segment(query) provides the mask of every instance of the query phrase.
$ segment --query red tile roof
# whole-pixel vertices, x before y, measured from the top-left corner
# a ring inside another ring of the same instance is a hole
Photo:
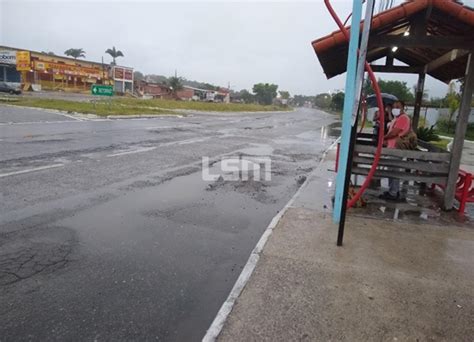
[[[374,16],[371,25],[371,36],[376,35],[392,34],[404,26],[408,29],[410,25],[409,19],[418,13],[432,9],[429,24],[432,35],[454,35],[474,37],[474,11],[453,0],[418,0],[409,1]],[[345,71],[345,59],[341,63],[341,57],[347,56],[347,40],[341,31],[336,31],[326,36],[315,40],[311,43],[319,59],[328,78],[332,77]],[[422,65],[427,60],[435,59],[450,50],[437,49],[429,53],[424,49],[410,49],[404,48],[400,53],[404,62],[410,65]],[[455,79],[459,71],[452,73],[446,72],[442,74],[434,72],[432,76],[448,83],[452,75]],[[389,51],[382,53],[373,51],[374,60],[384,57]],[[364,22],[361,22],[361,29]]]

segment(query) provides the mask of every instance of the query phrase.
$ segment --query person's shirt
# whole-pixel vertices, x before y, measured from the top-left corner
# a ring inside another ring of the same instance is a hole
[[[403,113],[396,117],[390,122],[389,130],[389,134],[392,129],[396,128],[401,129],[401,131],[398,135],[398,136],[391,139],[387,139],[387,147],[390,148],[395,148],[397,138],[404,135],[409,132],[411,128],[411,124],[410,119],[408,115],[404,113]]]

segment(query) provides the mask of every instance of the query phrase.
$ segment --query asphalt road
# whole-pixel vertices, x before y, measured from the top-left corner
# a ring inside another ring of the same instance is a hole
[[[136,340],[197,341],[201,339],[228,294],[256,243],[272,218],[285,205],[318,162],[322,152],[338,133],[331,124],[335,117],[316,110],[302,109],[289,113],[268,113],[209,115],[197,114],[182,118],[174,117],[127,120],[83,120],[46,111],[0,106],[0,322],[0,340]],[[223,174],[220,159],[234,156],[271,158],[271,180],[255,179],[233,181],[220,178],[214,181],[202,180],[202,156],[208,156],[212,163],[211,174]]]

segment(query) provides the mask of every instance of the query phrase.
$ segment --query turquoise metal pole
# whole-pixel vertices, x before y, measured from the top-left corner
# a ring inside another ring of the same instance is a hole
[[[357,51],[359,44],[360,25],[362,9],[362,1],[358,0],[353,0],[353,7],[351,23],[350,36],[347,65],[347,73],[345,87],[345,94],[343,111],[340,150],[338,169],[336,180],[335,200],[334,203],[333,220],[336,224],[340,222],[341,216],[342,206],[347,204],[343,202],[344,185],[347,167],[349,148],[351,133],[352,113],[355,96],[357,61]]]

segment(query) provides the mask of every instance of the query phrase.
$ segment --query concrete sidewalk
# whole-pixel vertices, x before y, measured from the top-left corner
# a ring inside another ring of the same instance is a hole
[[[330,159],[322,164],[278,223],[260,255],[256,268],[236,302],[218,338],[221,341],[286,341],[303,340],[311,341],[344,340],[350,341],[385,340],[395,341],[456,340],[474,340],[474,228],[468,225],[436,226],[429,224],[412,224],[400,221],[371,219],[352,216],[347,217],[344,247],[336,247],[337,226],[332,223],[330,199],[334,173],[327,170],[334,166]]]

